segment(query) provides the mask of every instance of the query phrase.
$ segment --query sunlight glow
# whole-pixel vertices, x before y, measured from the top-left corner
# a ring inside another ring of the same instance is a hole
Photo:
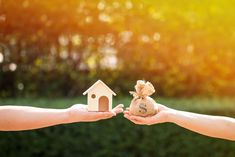
[[[127,9],[132,9],[133,7],[133,5],[131,1],[126,1],[125,5]]]
[[[99,16],[99,20],[103,22],[111,23],[112,21],[112,19],[108,14],[104,13],[100,13]]]
[[[19,83],[17,86],[19,90],[23,90],[24,88],[24,84],[23,83]]]
[[[71,40],[74,46],[78,46],[81,45],[82,42],[81,37],[80,35],[76,35],[72,36],[72,39]]]
[[[4,60],[4,57],[2,53],[0,51],[0,62],[1,64]]]
[[[192,53],[194,50],[194,46],[191,44],[190,43],[187,47],[187,52]]]
[[[104,10],[105,8],[105,2],[102,1],[98,3],[97,8],[100,10]]]
[[[153,36],[153,40],[158,41],[160,41],[161,36],[160,33],[154,33]]]
[[[146,43],[150,41],[150,39],[148,35],[141,35],[140,40],[145,43]]]
[[[132,35],[133,37],[133,32],[129,31],[122,31],[124,32],[120,32],[119,37],[120,35],[121,40],[123,43],[127,43],[130,42]]]
[[[68,45],[69,41],[67,37],[63,36],[60,36],[58,40],[59,40],[60,45],[64,46]]]
[[[17,65],[15,63],[11,63],[9,66],[10,71],[15,71],[17,69]]]

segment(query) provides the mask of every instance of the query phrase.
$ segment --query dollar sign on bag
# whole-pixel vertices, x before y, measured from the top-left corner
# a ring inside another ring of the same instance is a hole
[[[140,108],[139,112],[147,113],[145,112],[147,112],[146,105],[147,104],[141,103],[140,102],[139,108]]]

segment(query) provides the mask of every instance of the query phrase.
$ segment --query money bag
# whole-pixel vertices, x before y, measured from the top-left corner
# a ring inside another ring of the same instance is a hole
[[[148,117],[146,116],[151,116],[155,114],[156,114],[157,110],[155,103],[157,103],[150,97],[148,96],[152,95],[155,91],[154,87],[150,82],[146,82],[142,80],[138,80],[136,85],[135,86],[135,93],[134,91],[130,91],[130,94],[133,95],[134,98],[132,99],[129,110],[130,110],[130,114],[137,116]]]

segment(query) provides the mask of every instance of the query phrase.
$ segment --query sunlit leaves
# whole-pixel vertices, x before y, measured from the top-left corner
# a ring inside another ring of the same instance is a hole
[[[2,75],[8,72],[17,74],[17,84],[21,83],[25,86],[15,85],[17,90],[27,90],[27,84],[23,81],[45,72],[52,73],[56,75],[64,75],[73,81],[79,80],[83,85],[85,81],[100,78],[107,79],[110,83],[123,82],[119,90],[127,91],[130,83],[134,83],[135,79],[148,79],[158,86],[160,94],[171,96],[201,94],[232,94],[235,90],[235,79],[234,70],[235,48],[234,44],[235,38],[234,24],[235,18],[233,11],[234,2],[221,1],[217,0],[213,1],[208,0],[200,1],[196,0],[188,1],[160,0],[94,0],[90,1],[84,0],[61,0],[45,1],[21,0],[17,1],[11,0],[2,0],[0,8],[0,44],[5,46],[0,51],[0,70]],[[54,76],[38,77],[39,81],[50,82]],[[40,87],[40,83],[27,82],[32,85],[32,91]],[[105,78],[107,71],[115,76],[114,78]],[[22,72],[29,74],[21,77]],[[66,84],[68,80],[60,84]],[[76,86],[76,90],[81,88]]]

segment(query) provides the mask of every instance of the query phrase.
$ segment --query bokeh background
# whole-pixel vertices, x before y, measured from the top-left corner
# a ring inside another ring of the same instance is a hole
[[[137,79],[144,79],[150,81],[154,84],[157,92],[154,96],[158,102],[174,108],[207,114],[222,115],[235,117],[235,12],[235,1],[206,0],[202,1],[194,0],[189,1],[181,0],[176,1],[171,0],[61,0],[0,0],[0,101],[1,105],[7,104],[57,108],[63,108],[68,107],[75,103],[86,103],[86,98],[81,96],[84,91],[98,79],[104,80],[118,95],[114,103],[123,103],[128,106],[132,97],[127,92],[133,89]],[[160,156],[186,156],[193,157],[200,156],[235,157],[235,143],[227,141],[205,137],[180,128],[172,124],[164,124],[150,127],[136,126],[127,121],[120,115],[114,119],[90,124],[74,124],[22,132],[0,132],[0,156],[129,156],[137,157]]]

